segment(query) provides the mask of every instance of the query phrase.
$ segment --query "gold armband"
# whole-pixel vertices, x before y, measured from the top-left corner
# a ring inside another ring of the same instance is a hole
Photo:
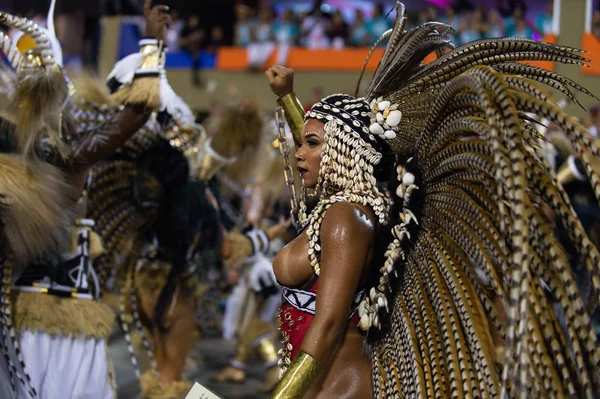
[[[313,384],[323,373],[323,368],[314,358],[304,352],[300,351],[296,357],[291,363],[289,368],[278,385],[273,394],[272,399],[300,399],[309,391]]]
[[[165,58],[165,54],[162,50],[162,44],[155,39],[142,39],[140,42],[140,53],[143,57],[142,62],[134,72],[133,79],[129,85],[123,85],[111,96],[118,102],[125,105],[138,104],[143,104],[152,109],[157,110],[160,104],[160,77],[164,70]],[[128,71],[130,67],[135,65],[127,65],[121,60],[115,67],[113,71],[117,69],[120,63],[120,68]]]
[[[296,145],[299,146],[301,142],[301,132],[304,121],[304,109],[298,98],[293,91],[277,100],[278,104],[284,109],[286,119],[292,133]]]
[[[223,167],[231,164],[235,162],[236,158],[228,158],[221,155],[212,149],[211,144],[211,139],[207,138],[203,143],[201,147],[197,148],[197,151],[190,151],[185,155],[189,155],[188,160],[190,161],[192,170],[196,178],[200,180],[208,181]]]

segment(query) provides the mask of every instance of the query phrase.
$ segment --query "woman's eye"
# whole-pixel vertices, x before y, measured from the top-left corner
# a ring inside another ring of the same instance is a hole
[[[308,141],[307,142],[308,146],[312,148],[316,147],[319,144],[316,141],[310,140]]]

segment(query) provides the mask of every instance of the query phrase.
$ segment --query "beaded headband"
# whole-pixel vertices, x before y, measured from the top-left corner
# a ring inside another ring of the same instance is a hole
[[[346,132],[353,136],[352,140],[359,140],[366,151],[366,157],[373,165],[377,165],[381,159],[386,147],[386,143],[377,136],[369,131],[369,126],[371,115],[371,107],[364,99],[342,94],[334,94],[323,99],[312,106],[310,111],[306,113],[305,120],[310,119],[316,119],[323,123],[334,122]]]

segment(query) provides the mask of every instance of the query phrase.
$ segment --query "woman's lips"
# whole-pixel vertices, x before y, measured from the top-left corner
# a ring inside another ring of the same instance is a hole
[[[308,170],[300,167],[297,167],[298,172],[301,177],[307,172],[308,172]]]

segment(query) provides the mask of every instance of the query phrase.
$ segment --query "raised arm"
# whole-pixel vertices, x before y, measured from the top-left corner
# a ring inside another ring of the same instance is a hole
[[[301,132],[304,121],[304,109],[297,96],[293,91],[294,73],[292,69],[277,65],[270,68],[266,71],[266,75],[273,93],[279,97],[278,104],[284,109],[286,118],[294,139],[296,146],[299,146],[301,142]]]
[[[315,317],[302,342],[299,353],[290,366],[272,397],[281,399],[300,398],[308,391],[323,371],[328,369],[338,352],[347,328],[353,300],[367,264],[370,250],[374,240],[374,225],[367,213],[357,205],[346,203],[336,203],[326,212],[321,228],[321,263],[317,296]]]
[[[83,169],[87,169],[97,162],[102,160],[111,155],[135,133],[144,126],[152,112],[150,108],[145,107],[142,103],[138,105],[127,105],[111,119],[101,125],[96,129],[85,134],[77,144],[75,150],[76,160],[74,164],[76,170]]]
[[[90,167],[95,163],[113,154],[126,140],[145,125],[153,110],[151,104],[144,101],[137,102],[124,102],[122,110],[96,129],[85,134],[75,145],[76,161],[74,167],[76,173]],[[165,28],[170,22],[170,17],[167,13],[170,7],[164,5],[156,5],[152,7],[152,0],[145,0],[144,9],[145,22],[144,39],[140,41],[140,52],[129,59],[137,61],[126,67],[127,62],[119,62],[109,76],[108,83],[109,89],[114,92],[130,87],[134,81],[147,79],[147,70],[161,69],[163,65],[148,65],[153,58],[158,62],[160,50],[159,45],[163,41]],[[159,85],[155,87],[158,92]],[[125,75],[129,78],[124,80]]]

